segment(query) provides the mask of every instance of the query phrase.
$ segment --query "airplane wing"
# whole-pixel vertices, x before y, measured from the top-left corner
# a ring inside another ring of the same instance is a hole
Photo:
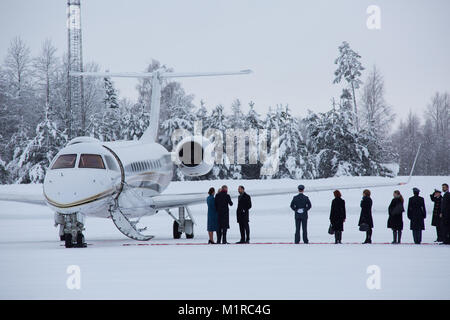
[[[207,196],[206,191],[201,193],[168,194],[163,194],[152,197],[153,203],[153,207],[157,210],[167,209],[202,203],[205,203]],[[407,182],[392,181],[376,183],[365,183],[342,185],[325,185],[314,187],[307,187],[304,191],[308,193],[312,192],[329,191],[351,189],[358,189],[393,186],[400,186],[409,183],[409,178]],[[246,192],[253,197],[263,196],[284,195],[295,194],[298,192],[295,187],[286,188],[258,189],[251,190],[246,188]],[[228,192],[232,198],[238,198],[238,193],[236,192]]]
[[[153,206],[155,210],[168,209],[195,204],[204,203],[206,200],[207,195],[205,191],[204,193],[167,194],[163,194],[153,197]],[[330,191],[338,189],[342,190],[349,189],[358,189],[393,186],[400,186],[408,184],[412,177],[421,146],[419,145],[407,182],[399,182],[392,179],[392,181],[376,183],[364,183],[344,185],[325,185],[305,188],[305,192],[309,192]],[[264,189],[254,190],[246,189],[246,191],[251,197],[264,196],[268,196],[288,194],[295,194],[298,192],[295,187],[288,187],[290,188]],[[239,195],[235,192],[231,192],[229,193],[232,198],[236,198]]]
[[[43,194],[37,194],[33,193],[27,194],[22,194],[4,193],[0,193],[0,201],[9,201],[27,203],[31,204],[46,205]]]

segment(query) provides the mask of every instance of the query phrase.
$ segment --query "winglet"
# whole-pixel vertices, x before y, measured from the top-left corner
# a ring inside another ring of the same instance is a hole
[[[412,177],[415,167],[420,151],[421,147],[421,145],[420,143],[414,160],[410,173],[410,174],[406,183],[402,183],[405,184],[409,184],[410,181]]]

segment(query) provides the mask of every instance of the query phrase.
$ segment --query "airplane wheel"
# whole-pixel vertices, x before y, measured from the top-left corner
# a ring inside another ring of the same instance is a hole
[[[84,235],[80,232],[77,235],[77,247],[84,247],[84,243],[85,243],[84,239]]]
[[[186,238],[189,239],[193,239],[194,237],[194,233],[190,234],[186,234]]]
[[[71,248],[73,247],[72,240],[72,235],[68,233],[64,235],[65,247],[67,248]]]
[[[179,232],[179,225],[177,221],[174,221],[173,226],[173,238],[176,239],[180,239],[182,234],[183,233]]]

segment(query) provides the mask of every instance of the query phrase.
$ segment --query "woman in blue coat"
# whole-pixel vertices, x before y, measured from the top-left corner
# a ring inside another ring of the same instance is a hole
[[[215,199],[214,197],[215,193],[215,189],[211,187],[208,192],[209,195],[206,200],[207,200],[208,211],[207,220],[207,229],[209,236],[209,240],[208,244],[215,244],[215,243],[213,239],[213,232],[217,231],[218,229],[218,217],[217,212],[215,208]]]

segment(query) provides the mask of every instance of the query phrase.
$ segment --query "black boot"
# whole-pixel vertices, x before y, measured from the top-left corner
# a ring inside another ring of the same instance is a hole
[[[397,238],[398,232],[397,230],[393,230],[393,240],[392,244],[396,244],[397,242]]]
[[[402,231],[400,230],[398,230],[397,235],[397,244],[400,244],[401,242]]]
[[[223,236],[222,234],[223,239],[222,240],[222,244],[228,244],[227,239],[227,232],[226,228],[223,232]]]
[[[364,244],[368,244],[372,243],[371,239],[372,233],[372,229],[369,229],[366,233],[366,239],[364,243]]]

